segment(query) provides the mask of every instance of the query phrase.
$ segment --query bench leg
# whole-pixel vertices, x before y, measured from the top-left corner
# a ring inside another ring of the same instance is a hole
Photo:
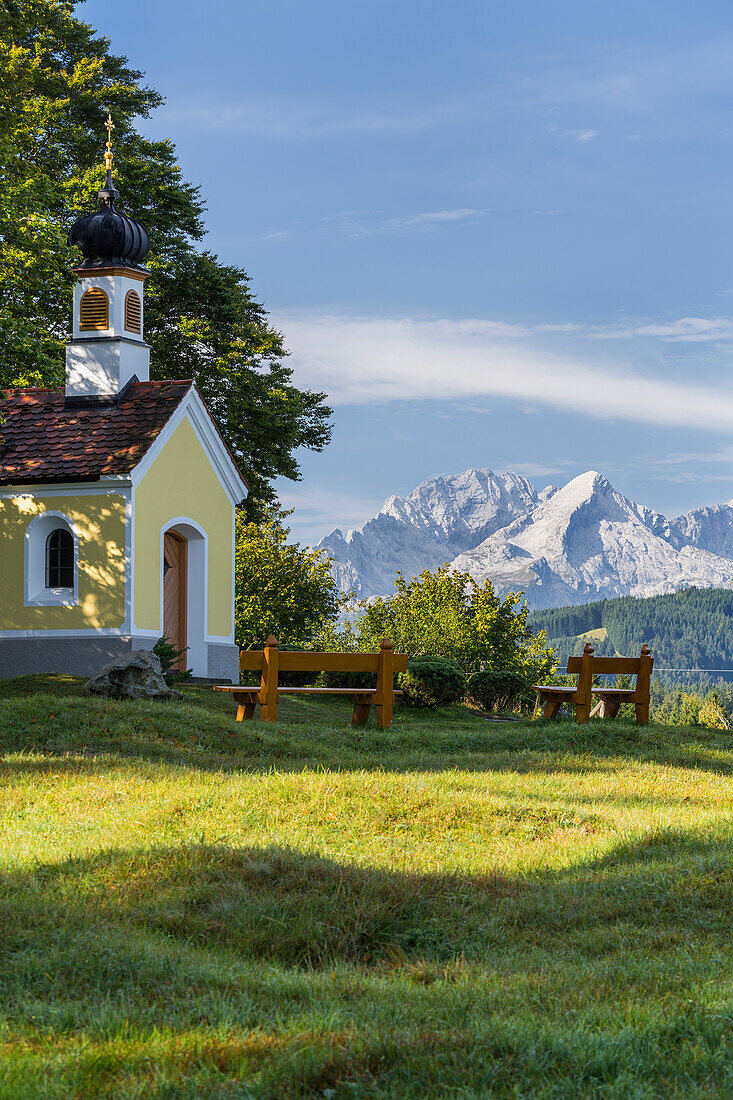
[[[635,704],[636,723],[646,725],[649,723],[649,714],[650,706],[648,702],[644,704]]]
[[[363,704],[355,703],[353,709],[352,726],[365,726],[368,720],[371,708],[371,704]]]
[[[234,700],[238,705],[237,716],[236,720],[239,722],[245,719],[249,719],[253,718],[256,704],[249,695],[242,695],[234,694]]]
[[[620,707],[620,702],[606,702],[604,706],[604,716],[610,719],[614,719],[617,715]]]
[[[375,705],[375,708],[378,728],[387,728],[391,726],[392,718],[392,709],[393,708],[381,705]]]
[[[591,706],[589,702],[585,704],[576,704],[575,708],[576,712],[576,724],[588,724],[590,717]]]
[[[559,711],[561,704],[560,700],[550,698],[545,701],[542,716],[543,719],[552,719],[556,717]]]

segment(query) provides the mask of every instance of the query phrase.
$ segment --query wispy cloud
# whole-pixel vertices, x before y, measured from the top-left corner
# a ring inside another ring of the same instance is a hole
[[[700,470],[682,469],[670,469],[651,475],[651,480],[664,482],[666,484],[726,483],[730,485],[733,481],[733,476],[730,472],[726,473],[705,472]]]
[[[688,467],[692,465],[709,465],[724,464],[733,468],[733,445],[725,445],[698,452],[674,452],[651,459],[650,464],[657,467],[668,468],[681,466]],[[726,477],[733,480],[733,473],[729,472]]]
[[[570,138],[578,142],[583,143],[590,141],[599,136],[600,130],[587,128],[581,129],[566,129],[554,124],[547,127],[549,133],[562,137]]]
[[[438,127],[469,128],[496,118],[557,119],[546,130],[583,145],[598,138],[608,128],[609,120],[625,119],[622,140],[639,141],[636,119],[653,120],[658,127],[665,107],[673,108],[684,100],[688,113],[696,101],[703,107],[709,94],[729,93],[733,88],[732,43],[725,38],[684,49],[656,51],[653,56],[643,50],[604,50],[584,63],[539,67],[536,63],[508,76],[504,71],[455,95],[418,100],[393,91],[336,98],[249,95],[246,99],[226,99],[198,90],[195,97],[170,98],[159,117],[167,134],[172,123],[189,129],[250,135],[270,139],[308,140],[351,135],[384,136],[418,133]],[[670,110],[669,118],[678,126],[681,112]]]
[[[388,234],[412,231],[434,230],[449,224],[464,223],[474,223],[483,219],[492,212],[492,208],[460,208],[430,211],[387,217],[365,211],[347,211],[326,216],[322,222],[331,225],[336,225],[353,236],[366,236],[376,234]]]
[[[525,88],[528,98],[537,103],[555,106],[562,104],[584,108],[601,108],[638,115],[651,115],[658,111],[661,103],[687,101],[714,93],[729,92],[733,86],[733,72],[730,61],[733,44],[730,39],[722,38],[676,50],[658,50],[651,56],[647,50],[606,51],[600,64],[550,67],[518,80],[518,86]]]
[[[567,476],[568,471],[580,468],[583,465],[575,460],[566,460],[560,459],[552,463],[528,462],[520,460],[514,461],[503,461],[495,464],[496,468],[510,470],[528,478],[563,477]]]
[[[299,382],[327,392],[335,405],[366,405],[382,402],[426,399],[458,401],[477,397],[513,400],[603,419],[703,428],[729,432],[733,417],[733,389],[677,382],[636,372],[625,362],[576,353],[553,353],[528,338],[522,339],[522,329],[482,320],[428,320],[409,318],[370,318],[343,316],[282,316],[277,321],[285,334]]]
[[[394,222],[401,222],[405,227],[422,226],[431,226],[443,223],[471,220],[482,217],[490,213],[490,209],[460,208],[420,213],[400,218],[390,219]]]
[[[639,337],[656,337],[668,342],[680,342],[693,343],[733,339],[733,320],[726,318],[709,318],[685,317],[670,322],[660,323],[639,323],[611,328],[596,328],[589,331],[589,335],[602,339],[623,339]]]
[[[272,97],[267,99],[250,98],[245,102],[223,102],[214,98],[207,100],[199,96],[194,100],[169,101],[165,112],[166,124],[179,123],[190,129],[246,134],[268,138],[310,139],[344,135],[396,135],[418,132],[449,123],[474,112],[475,108],[470,102],[455,98],[418,103],[400,102],[393,98],[353,99],[304,100]]]

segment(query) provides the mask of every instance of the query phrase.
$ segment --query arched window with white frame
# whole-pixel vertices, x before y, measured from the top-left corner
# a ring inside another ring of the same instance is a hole
[[[78,603],[79,545],[78,533],[71,519],[62,513],[44,512],[33,519],[27,527],[25,535],[25,555],[24,601],[26,606],[73,605]]]

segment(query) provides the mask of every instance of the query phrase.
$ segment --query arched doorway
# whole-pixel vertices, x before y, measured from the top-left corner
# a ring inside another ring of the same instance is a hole
[[[169,641],[178,649],[187,648],[188,642],[187,615],[188,563],[187,542],[182,535],[174,531],[167,531],[164,536],[163,555],[163,630]],[[188,667],[185,653],[173,667],[184,670]]]
[[[191,669],[196,677],[207,676],[206,610],[207,604],[207,541],[205,531],[188,517],[176,517],[161,531],[162,551],[162,601],[164,632],[177,649],[188,649],[176,666],[182,670]]]

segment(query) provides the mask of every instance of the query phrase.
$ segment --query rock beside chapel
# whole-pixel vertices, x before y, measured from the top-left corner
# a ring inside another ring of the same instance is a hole
[[[154,653],[144,650],[139,650],[123,656],[107,665],[93,678],[84,685],[83,691],[84,695],[98,695],[114,698],[171,700],[183,698],[181,693],[170,688],[162,674],[161,662]]]

